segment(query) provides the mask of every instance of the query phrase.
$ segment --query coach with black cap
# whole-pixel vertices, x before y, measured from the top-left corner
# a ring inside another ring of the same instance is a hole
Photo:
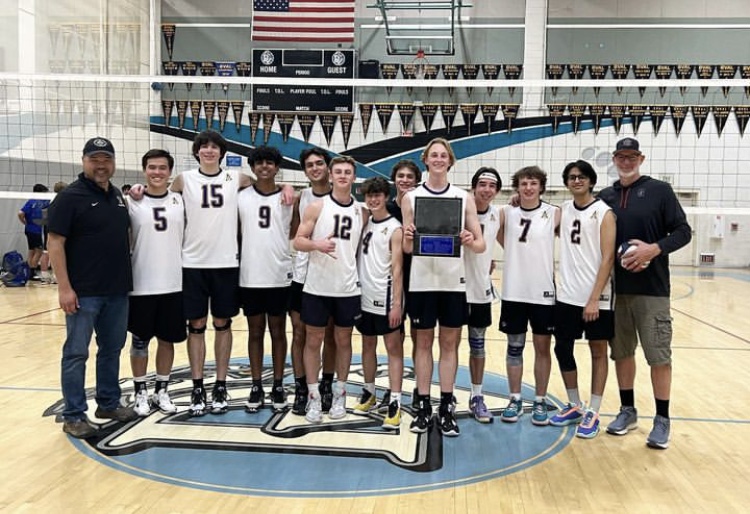
[[[75,181],[57,195],[49,207],[49,234],[48,249],[53,267],[57,275],[59,303],[66,316],[67,335],[62,352],[61,386],[64,399],[63,431],[78,439],[96,435],[98,428],[89,423],[86,416],[85,370],[92,334],[96,332],[97,351],[96,356],[96,418],[126,422],[136,418],[132,408],[121,406],[119,378],[120,354],[126,339],[128,304],[128,293],[132,288],[132,274],[129,253],[129,215],[121,193],[110,181],[115,171],[115,148],[108,139],[98,137],[88,140],[83,149],[82,172]]]
[[[616,242],[619,249],[624,242],[637,247],[620,258],[615,266],[615,336],[611,342],[611,356],[615,363],[622,409],[606,430],[610,435],[624,435],[637,427],[637,413],[634,400],[635,350],[639,339],[650,368],[656,411],[653,427],[645,443],[651,448],[666,449],[669,443],[670,429],[669,407],[672,372],[671,348],[672,326],[670,307],[670,276],[668,255],[688,244],[691,239],[691,228],[674,192],[668,183],[641,175],[640,168],[645,159],[638,141],[632,138],[624,138],[617,142],[612,158],[620,179],[605,189],[598,196],[613,209],[616,218],[617,233]]]

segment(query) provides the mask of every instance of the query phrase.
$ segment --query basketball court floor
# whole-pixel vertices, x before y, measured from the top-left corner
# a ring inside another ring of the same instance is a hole
[[[58,307],[55,285],[0,289],[0,344],[4,363],[0,381],[0,509],[4,512],[56,512],[161,513],[218,512],[299,513],[410,513],[593,512],[747,512],[747,487],[750,468],[750,316],[746,307],[750,289],[750,271],[678,267],[673,269],[674,369],[671,446],[662,452],[644,446],[654,412],[647,367],[639,352],[635,400],[640,414],[638,429],[621,438],[603,433],[591,441],[574,438],[572,428],[532,427],[528,413],[516,424],[496,422],[483,426],[468,417],[468,345],[462,344],[458,385],[461,437],[444,440],[436,431],[418,437],[408,431],[409,415],[405,414],[400,433],[384,433],[378,417],[348,417],[315,428],[290,413],[245,413],[243,407],[248,389],[245,319],[236,318],[232,370],[230,377],[231,411],[225,415],[190,419],[180,412],[170,417],[157,413],[126,425],[104,425],[101,438],[87,442],[71,439],[60,430],[60,351],[65,332],[64,319]],[[494,326],[489,330],[486,390],[489,406],[498,414],[507,399],[504,362],[505,338]],[[189,400],[189,377],[185,348],[179,346],[170,390],[183,411]],[[612,365],[602,408],[602,426],[610,422],[620,406]],[[582,397],[589,396],[589,357],[584,341],[576,345]],[[553,363],[549,401],[558,403],[566,400],[561,378]],[[524,399],[531,400],[533,352],[527,348]],[[350,408],[358,394],[362,376],[356,363],[348,387]],[[124,350],[121,371],[124,395],[132,395],[128,357]],[[92,343],[87,382],[93,396],[94,376]],[[410,392],[413,383],[408,364],[404,392]],[[386,386],[383,354],[378,386]],[[360,340],[355,336],[355,356]],[[209,331],[209,361],[212,336]]]

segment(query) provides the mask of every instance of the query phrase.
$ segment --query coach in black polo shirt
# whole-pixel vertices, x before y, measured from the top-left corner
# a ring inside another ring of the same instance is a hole
[[[129,253],[129,215],[121,193],[110,181],[115,171],[115,151],[111,141],[99,137],[88,140],[83,150],[83,171],[73,183],[58,194],[49,207],[49,235],[48,248],[53,267],[57,275],[60,306],[66,314],[67,335],[63,348],[61,384],[65,404],[63,431],[78,439],[96,435],[97,428],[88,423],[86,416],[85,371],[91,337],[95,330],[98,349],[96,356],[96,417],[126,422],[137,417],[132,409],[121,406],[119,379],[120,354],[126,339],[128,303],[128,293],[132,288],[132,274]]]

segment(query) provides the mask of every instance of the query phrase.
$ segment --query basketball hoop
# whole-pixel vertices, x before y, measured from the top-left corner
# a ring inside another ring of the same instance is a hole
[[[425,74],[427,66],[429,63],[428,59],[425,56],[424,50],[420,48],[421,49],[417,50],[416,56],[412,63],[414,67],[416,79],[421,80],[425,78]]]

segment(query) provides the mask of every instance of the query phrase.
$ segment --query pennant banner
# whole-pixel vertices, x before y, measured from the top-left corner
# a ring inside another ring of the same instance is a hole
[[[638,64],[633,66],[634,75],[636,79],[646,80],[651,78],[652,73],[655,65],[642,64]],[[647,88],[643,87],[638,87],[638,92],[642,98]]]
[[[173,57],[174,43],[175,36],[176,32],[176,26],[173,24],[163,24],[161,27],[162,34],[164,39],[169,59],[171,61]]]
[[[438,104],[422,104],[419,108],[427,133],[430,133],[438,108]]]
[[[688,106],[680,105],[674,105],[669,107],[672,115],[672,120],[677,136],[679,136],[685,120],[688,110]]]
[[[312,114],[301,114],[297,116],[297,120],[304,139],[305,143],[309,143],[309,141],[313,128],[316,119],[316,115]]]
[[[500,104],[482,104],[481,107],[482,112],[487,128],[487,132],[489,135],[492,131],[493,122],[495,121],[498,112],[500,108]]]
[[[415,111],[415,106],[412,104],[398,104],[398,111],[401,122],[402,132],[404,132],[408,130],[413,118]]]
[[[482,64],[482,70],[484,79],[489,80],[496,80],[500,74],[501,65],[491,64]],[[487,91],[490,96],[494,89],[492,86],[488,86]]]
[[[693,119],[695,124],[698,137],[700,137],[708,116],[710,110],[710,106],[692,106],[691,108]]]
[[[212,61],[205,61],[201,63],[200,68],[200,72],[202,76],[209,77],[215,76],[216,72],[216,64]],[[204,84],[206,91],[210,91],[211,87],[211,83],[206,83]]]
[[[650,106],[649,113],[651,118],[654,135],[658,135],[660,129],[667,112],[668,107],[664,105],[660,105],[656,106]]]
[[[442,68],[443,74],[444,79],[449,80],[456,80],[461,72],[462,65],[458,64],[443,64]],[[448,90],[449,95],[452,96],[454,92],[455,88],[451,86]]]
[[[395,108],[395,104],[375,104],[377,111],[378,117],[380,121],[383,135],[386,135],[389,123]]]
[[[221,77],[229,77],[233,76],[236,68],[236,62],[232,61],[215,61],[214,63],[217,75]],[[229,88],[229,84],[222,83],[221,87],[225,94],[227,94]]]
[[[718,77],[721,79],[734,79],[738,70],[739,66],[737,65],[722,64],[718,66]],[[724,97],[726,98],[731,88],[730,86],[723,86],[721,87]]]
[[[328,147],[330,147],[332,138],[335,128],[337,118],[335,115],[321,114],[319,117],[321,125],[322,130]]]
[[[445,124],[448,133],[450,133],[454,123],[457,112],[457,104],[441,104],[440,108]]]
[[[744,105],[742,106],[735,106],[734,109],[736,121],[739,129],[740,134],[744,137],[744,133],[747,125],[750,118],[750,105]]]
[[[170,126],[171,118],[174,105],[174,100],[162,100],[161,104],[164,118],[164,126]]]
[[[244,113],[245,105],[245,101],[232,101],[231,106],[234,117],[235,123],[236,132],[240,132],[242,125],[242,121]]]
[[[506,122],[507,132],[510,133],[512,132],[512,121],[517,118],[518,113],[520,105],[516,104],[502,105],[502,111]]]
[[[750,79],[750,65],[741,65],[740,68],[740,75],[742,79],[746,79],[746,80]],[[750,97],[750,85],[748,85],[744,87],[745,95],[746,97]]]
[[[256,138],[258,129],[260,124],[260,113],[256,112],[249,112],[250,138],[250,144],[255,145]]]
[[[180,63],[182,72],[183,75],[192,77],[196,76],[198,71],[199,63],[194,61],[185,61]],[[188,93],[192,90],[193,84],[188,82],[186,85]]]
[[[503,64],[503,70],[506,80],[516,80],[520,79],[523,67],[521,64]],[[508,90],[511,97],[513,97],[516,87],[508,87]]]
[[[660,64],[655,66],[654,73],[657,79],[661,79],[663,80],[670,79],[674,70],[675,70],[676,65],[668,65]],[[661,97],[663,97],[666,91],[666,86],[659,86],[659,92]]]
[[[427,80],[434,80],[437,78],[439,71],[439,65],[432,64],[428,64],[424,65],[423,70],[423,78]],[[433,87],[427,87],[427,94],[430,95],[432,91]]]
[[[594,104],[589,107],[589,111],[593,118],[595,134],[598,134],[601,124],[602,119],[605,115],[606,107],[608,106],[601,104]]]
[[[164,75],[171,76],[176,76],[178,73],[180,68],[179,63],[172,61],[165,61],[162,63]],[[171,92],[174,88],[174,82],[168,82],[168,86]]]
[[[230,102],[226,101],[220,101],[217,103],[217,107],[219,118],[219,128],[220,132],[223,132],[225,127],[226,122],[230,107]]]
[[[176,102],[176,108],[178,116],[178,125],[179,129],[183,129],[185,124],[186,114],[188,110],[188,101],[181,100]]]
[[[288,142],[289,138],[295,119],[295,115],[290,113],[279,113],[277,116],[282,136],[282,139],[284,143]]]
[[[626,64],[612,64],[610,68],[611,73],[613,78],[618,80],[622,80],[627,79],[631,66],[632,65]],[[622,93],[623,87],[621,86],[616,86],[616,91],[618,95]]]
[[[344,144],[345,148],[348,148],[354,118],[353,114],[347,114],[340,114],[339,117],[341,123],[342,133],[344,140]]]
[[[399,69],[399,65],[395,63],[380,63],[380,72],[383,79],[390,80],[396,79],[398,74]],[[392,86],[387,86],[386,89],[388,95],[392,92]]]
[[[606,76],[609,66],[601,64],[589,64],[588,67],[590,77],[594,80],[605,80]],[[593,87],[595,97],[598,97],[601,87]]]
[[[417,66],[412,63],[401,63],[401,72],[404,79],[409,80],[416,80]],[[407,94],[411,95],[414,87],[407,86],[406,91],[407,89]]]
[[[719,136],[721,136],[731,110],[731,106],[713,106],[712,109],[714,119],[717,130]]]
[[[584,116],[587,106],[583,104],[572,104],[568,106],[568,110],[571,117],[572,122],[572,126],[574,134],[577,134],[580,127],[581,118]]]
[[[625,116],[625,105],[616,104],[614,105],[610,105],[609,108],[610,115],[617,135],[619,135],[623,120]]]
[[[237,62],[235,68],[238,76],[244,78],[252,76],[252,62]],[[240,86],[242,92],[246,91],[247,84],[243,82]]]
[[[637,135],[640,125],[647,113],[647,107],[643,105],[629,105],[628,108],[628,114],[632,121],[634,135]]]
[[[267,145],[268,144],[273,127],[274,122],[276,118],[276,113],[272,112],[263,112],[261,116],[263,128],[263,143]]]
[[[565,106],[558,104],[552,104],[548,105],[549,115],[552,119],[552,124],[553,132],[557,133],[559,127],[560,117],[564,116]]]
[[[214,114],[216,109],[216,101],[204,101],[204,112],[206,119],[206,129],[213,129]]]
[[[565,69],[565,65],[557,64],[548,64],[546,67],[547,78],[553,80],[557,80],[561,79]],[[556,96],[558,88],[554,86],[551,88],[552,96]]]
[[[189,106],[191,113],[193,125],[193,129],[198,132],[201,111],[202,107],[202,102],[199,100],[189,100]]]
[[[461,104],[460,108],[462,112],[467,129],[469,135],[471,135],[473,126],[478,110],[478,104]]]
[[[693,74],[696,67],[695,65],[687,64],[677,64],[676,67],[676,78],[686,80],[691,79]],[[679,90],[681,95],[685,95],[686,87],[680,86]]]
[[[480,66],[476,64],[463,64],[463,78],[466,80],[476,80],[479,72]],[[466,88],[468,96],[472,96],[471,95],[473,91],[473,87],[468,87]]]
[[[364,137],[366,138],[368,132],[373,110],[373,104],[368,104],[360,103],[359,105],[361,122],[362,124]]]
[[[697,65],[697,74],[699,79],[703,79],[705,80],[712,79],[716,69],[716,65]],[[701,86],[701,92],[702,96],[706,96],[708,90],[708,86]]]
[[[587,68],[586,65],[578,64],[568,64],[567,69],[569,78],[573,80],[581,80],[583,77]],[[577,95],[578,89],[577,85],[572,87],[572,93]]]

